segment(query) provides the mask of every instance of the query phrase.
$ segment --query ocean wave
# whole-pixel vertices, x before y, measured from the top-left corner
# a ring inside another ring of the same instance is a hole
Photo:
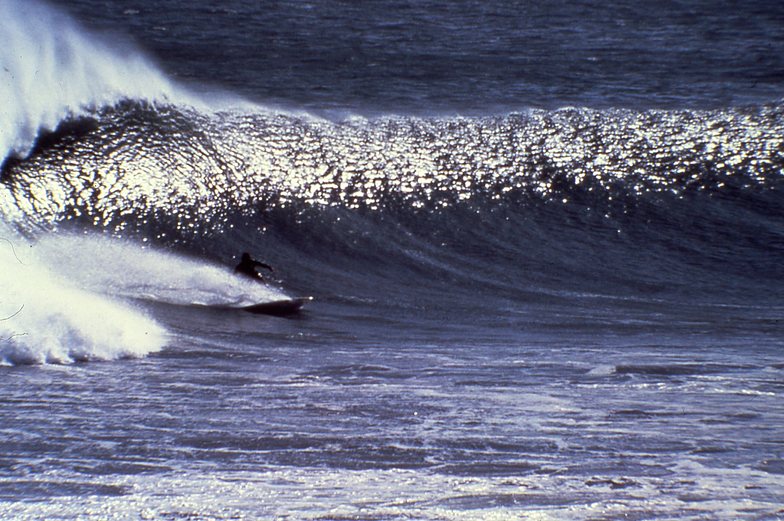
[[[619,285],[647,294],[677,285],[711,287],[718,273],[731,274],[725,286],[742,290],[750,281],[775,280],[780,274],[784,239],[780,225],[781,192],[784,185],[784,107],[775,105],[708,111],[647,111],[575,109],[530,112],[499,117],[430,119],[402,117],[334,122],[290,115],[237,111],[205,112],[191,107],[126,100],[85,118],[69,120],[47,135],[29,157],[6,162],[0,181],[0,211],[6,223],[30,235],[65,226],[149,240],[167,246],[178,244],[221,261],[266,241],[267,249],[290,252],[275,262],[299,266],[307,258],[333,259],[337,266],[348,259],[349,272],[392,263],[435,276],[477,279],[464,266],[474,266],[501,287],[529,283],[532,276],[589,291],[599,290],[585,281],[605,286]]]
[[[126,101],[104,109],[91,120],[73,120],[58,127],[28,159],[6,162],[0,187],[0,206],[7,217],[24,214],[23,219],[47,223],[85,215],[106,226],[128,226],[126,215],[137,217],[168,215],[181,230],[200,222],[221,222],[226,215],[243,209],[297,204],[372,209],[401,204],[416,209],[437,209],[468,201],[513,202],[530,199],[579,204],[599,210],[625,210],[627,205],[663,194],[683,195],[698,192],[732,195],[777,187],[784,167],[784,107],[777,105],[715,111],[648,111],[569,109],[486,118],[423,119],[406,117],[338,123],[280,114],[256,114],[239,111],[207,114],[191,108]]]
[[[388,264],[411,267],[418,273],[504,289],[558,281],[571,291],[598,291],[598,287],[619,284],[648,296],[674,284],[711,286],[719,273],[765,281],[780,279],[784,238],[779,218],[784,180],[784,103],[710,110],[648,110],[568,108],[479,117],[432,117],[392,116],[331,121],[294,113],[272,112],[259,105],[194,104],[142,54],[112,46],[41,3],[10,1],[2,3],[3,31],[13,35],[9,61],[15,80],[3,86],[4,105],[16,108],[2,124],[1,150],[16,150],[0,170],[0,220],[31,238],[65,227],[151,241],[169,247],[175,244],[220,261],[263,243],[281,255],[275,261],[306,271],[318,265],[302,259],[330,259],[333,271],[369,271]],[[28,94],[22,88],[40,62],[46,80]],[[742,288],[749,281],[731,278],[726,286]],[[42,55],[34,54],[36,38],[42,40]],[[70,86],[60,91],[54,87],[63,81]],[[309,281],[322,280],[314,271]]]
[[[139,49],[84,30],[62,13],[38,1],[10,0],[0,3],[0,33],[6,43],[0,51],[8,81],[0,82],[0,101],[8,113],[0,124],[0,153],[6,158],[0,173],[0,210],[5,222],[28,228],[76,218],[118,230],[161,219],[180,233],[203,229],[202,223],[220,224],[243,210],[297,205],[375,210],[392,207],[431,211],[463,204],[519,204],[535,199],[590,208],[609,217],[621,215],[639,201],[655,201],[658,194],[682,195],[698,192],[734,196],[778,187],[784,167],[784,107],[783,103],[708,111],[565,108],[485,117],[421,117],[393,116],[370,119],[351,117],[337,123],[294,113],[272,112],[259,105],[193,96],[169,79]]]
[[[88,114],[126,98],[197,103],[196,99],[171,81],[142,52],[126,41],[120,43],[116,37],[103,36],[86,30],[65,14],[38,0],[4,0],[0,5],[0,61],[3,65],[0,84],[0,104],[5,115],[0,123],[0,157],[5,158],[12,154],[24,156],[31,150],[41,130],[52,129],[66,119]]]

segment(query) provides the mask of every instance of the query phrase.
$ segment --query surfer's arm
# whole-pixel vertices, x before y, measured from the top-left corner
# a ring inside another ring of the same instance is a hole
[[[259,261],[254,261],[254,267],[266,268],[267,269],[272,272],[273,271],[274,271],[272,267],[269,265]]]

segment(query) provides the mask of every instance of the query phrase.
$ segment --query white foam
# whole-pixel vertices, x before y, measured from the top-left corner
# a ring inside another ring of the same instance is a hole
[[[53,273],[42,260],[32,255],[29,248],[21,248],[22,242],[17,237],[15,241],[0,241],[0,364],[47,363],[68,363],[81,360],[104,360],[128,357],[139,357],[162,348],[166,341],[166,332],[160,325],[140,311],[127,304],[79,288],[70,281]]]
[[[601,364],[594,367],[587,372],[587,375],[595,377],[599,377],[610,376],[616,373],[617,369],[614,365]]]
[[[246,100],[235,94],[214,88],[208,90],[188,88],[172,80],[143,52],[124,38],[101,35],[85,29],[64,13],[40,0],[0,0],[0,104],[3,116],[0,120],[0,161],[12,154],[24,156],[28,154],[41,130],[54,130],[61,121],[70,117],[88,114],[126,99],[190,107],[205,113],[227,112],[254,113],[283,113],[305,118],[320,119],[306,112],[266,106]]]
[[[82,488],[88,492],[63,494],[48,501],[0,501],[0,519],[169,519],[174,517],[186,519],[404,519],[470,521],[479,519],[504,521],[521,519],[547,521],[598,519],[780,519],[780,505],[775,492],[781,489],[781,476],[744,471],[731,472],[700,466],[692,472],[663,477],[634,477],[628,489],[619,491],[609,486],[589,484],[590,478],[581,475],[537,474],[526,476],[452,476],[435,472],[411,470],[349,470],[322,468],[267,468],[246,472],[214,470],[210,472],[182,469],[166,474],[89,476],[52,472],[44,476],[25,477],[26,484],[39,482],[48,489],[58,482]],[[14,490],[14,476],[0,478],[7,490]],[[104,494],[88,493],[104,489]]]
[[[0,0],[0,99],[3,115],[0,125],[0,154],[3,158],[14,152],[23,155],[28,152],[41,129],[52,129],[67,116],[80,114],[127,98],[166,102],[175,101],[190,105],[198,104],[198,100],[169,80],[143,53],[124,44],[111,43],[84,29],[64,14],[37,0]]]
[[[156,250],[137,242],[92,235],[72,235],[59,233],[42,237],[33,248],[34,256],[48,260],[55,272],[94,292],[108,294],[133,299],[138,299],[182,305],[239,306],[289,298],[284,293],[277,289],[246,278],[235,276],[229,268],[165,251]]]

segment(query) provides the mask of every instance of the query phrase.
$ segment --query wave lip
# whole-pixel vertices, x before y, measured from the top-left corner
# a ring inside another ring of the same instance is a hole
[[[70,116],[77,116],[128,98],[155,101],[176,100],[191,104],[195,102],[184,91],[176,87],[143,53],[124,44],[112,43],[82,28],[67,16],[39,0],[2,0],[0,4],[0,62],[0,103],[4,115],[0,123],[0,156],[5,159],[11,154],[27,155],[41,129],[53,130],[59,122]]]

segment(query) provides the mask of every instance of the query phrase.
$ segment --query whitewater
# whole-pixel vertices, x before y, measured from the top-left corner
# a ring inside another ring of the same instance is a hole
[[[705,1],[661,6],[656,12],[636,0],[614,8],[590,3],[515,5],[495,0],[454,5],[432,0],[355,5],[335,1],[265,4],[164,0],[153,7],[133,0],[51,2],[0,0],[0,416],[0,519],[686,519],[780,519],[784,486],[782,319],[784,312],[784,122],[781,6],[759,2],[741,6]],[[253,315],[234,308],[298,296],[313,296],[300,314],[286,318]],[[263,284],[237,277],[231,270],[245,250],[275,267]]]

